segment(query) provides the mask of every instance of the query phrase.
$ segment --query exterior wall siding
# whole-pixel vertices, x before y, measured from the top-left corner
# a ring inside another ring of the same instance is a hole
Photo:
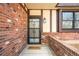
[[[42,26],[43,33],[48,32],[50,32],[51,27],[50,29],[51,26],[52,28],[52,32],[57,32],[57,28],[56,23],[57,25],[56,21],[57,17],[56,19],[57,14],[56,16],[56,10],[52,10],[51,8],[52,12],[52,16],[51,14],[50,16],[50,9],[44,10],[42,8],[43,13],[42,11],[42,17],[41,14],[41,9],[37,9],[39,10],[30,10],[29,13],[30,16],[41,16],[42,18],[43,23],[42,21],[43,25],[42,24],[43,28]],[[46,20],[46,22],[45,24],[43,20],[45,19],[43,18],[46,18],[45,22]],[[52,22],[50,22],[50,17],[51,15],[51,18]],[[51,25],[49,24],[52,23]]]
[[[57,32],[57,25],[56,27],[57,23],[57,19],[56,17],[57,15],[56,10],[52,10],[52,32]]]
[[[46,19],[44,24],[44,21],[43,23],[43,32],[50,32],[50,10],[43,10],[43,20],[45,18]]]
[[[17,3],[13,4],[12,3],[10,4],[0,4],[0,55],[3,56],[10,56],[19,55],[22,50],[26,45],[27,41],[27,14],[21,6],[20,4],[15,4]]]
[[[30,10],[29,15],[41,15],[41,10]]]
[[[79,51],[78,53],[79,48],[78,50],[79,46],[79,33],[46,33],[42,35],[44,35],[42,42],[43,42],[43,43],[48,45],[51,49],[52,55],[53,53],[57,56],[79,56]],[[74,45],[74,43],[75,43],[75,44]]]

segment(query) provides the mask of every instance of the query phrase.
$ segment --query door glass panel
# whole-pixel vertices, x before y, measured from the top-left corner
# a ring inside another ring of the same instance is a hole
[[[30,21],[30,25],[29,23],[30,27],[31,28],[39,28],[39,22],[37,21]]]
[[[40,43],[40,31],[39,33],[40,29],[40,19],[38,18],[39,19],[34,18],[36,19],[29,19],[29,43],[33,43],[32,44],[36,43]]]
[[[39,19],[30,19],[30,21],[32,21],[35,22],[33,21],[37,22],[38,21],[39,23]]]
[[[33,44],[34,40],[33,38],[29,38],[31,44],[32,42]]]
[[[39,43],[39,38],[35,38],[35,43]]]
[[[30,39],[30,43],[39,43],[39,38],[28,38]]]
[[[39,37],[39,29],[30,29],[30,33],[29,36],[32,37]]]

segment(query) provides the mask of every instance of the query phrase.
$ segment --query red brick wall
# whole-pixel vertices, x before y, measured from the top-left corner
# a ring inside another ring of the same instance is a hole
[[[8,4],[4,3],[6,4],[0,4],[0,55],[6,56],[15,55],[19,55],[19,54],[26,45],[27,39],[27,14],[20,4]]]
[[[54,51],[55,55],[60,56],[66,56],[64,55],[69,56],[79,56],[79,52],[78,51],[75,47],[68,44],[62,42],[62,41],[67,40],[72,40],[70,41],[75,40],[79,40],[79,33],[66,33],[62,32],[64,33],[57,32],[53,33],[52,32],[50,33],[43,33],[42,36],[43,36],[42,39],[42,43],[49,44],[47,45],[51,48],[52,54]]]
[[[46,33],[42,35],[45,36],[42,42],[46,44],[48,44],[51,49],[52,53],[54,52],[57,56],[66,56],[64,55],[71,56],[79,56],[79,53],[77,49],[70,45],[62,42],[62,41],[67,40],[79,40],[79,33]]]
[[[77,49],[72,46],[62,42],[62,41],[53,36],[50,35],[48,39],[50,40],[48,40],[49,42],[49,46],[55,54],[55,55],[60,56],[79,56],[79,54],[78,50],[75,50]]]
[[[42,36],[42,43],[48,44],[48,38],[47,40],[48,35],[50,35],[51,33],[51,35],[56,37],[57,38],[61,40],[79,40],[79,33],[75,32],[77,33],[70,33],[66,32],[68,33],[62,32],[63,33],[57,32],[50,32],[52,33],[48,32],[50,33],[43,33]]]
[[[42,36],[41,43],[44,44],[48,44],[48,38],[47,40],[49,33],[43,33]]]
[[[58,32],[60,33],[49,33],[52,35],[60,39],[61,40],[79,40],[79,33],[62,33]]]

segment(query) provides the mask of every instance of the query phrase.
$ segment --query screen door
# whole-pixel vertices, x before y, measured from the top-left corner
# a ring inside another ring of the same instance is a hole
[[[38,17],[30,17],[29,20],[29,34],[28,43],[31,44],[40,44],[41,42],[41,37],[40,24],[40,18]]]

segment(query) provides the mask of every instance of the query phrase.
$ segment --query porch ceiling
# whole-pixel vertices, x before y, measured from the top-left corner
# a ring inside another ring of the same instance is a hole
[[[29,9],[57,9],[55,7],[57,3],[28,3],[26,4],[28,8]]]

